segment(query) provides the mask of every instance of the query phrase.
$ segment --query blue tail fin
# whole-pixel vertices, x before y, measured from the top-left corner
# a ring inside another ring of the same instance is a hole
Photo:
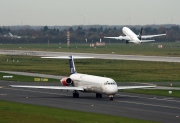
[[[71,56],[60,56],[46,57],[40,57],[43,58],[47,58],[60,59],[69,59],[70,69],[70,73],[72,74],[76,73],[76,71],[74,63],[74,57],[76,59],[84,59],[95,58],[93,57],[88,57],[78,56],[74,56],[73,58],[72,54]]]
[[[75,68],[73,56],[72,55],[68,57],[71,59],[69,59],[70,69],[70,73],[72,74],[76,73],[76,69]]]

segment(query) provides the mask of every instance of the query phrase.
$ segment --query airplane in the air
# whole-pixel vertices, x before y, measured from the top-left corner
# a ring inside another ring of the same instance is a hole
[[[148,85],[146,86],[117,86],[116,82],[112,79],[107,77],[103,77],[91,75],[84,74],[78,73],[77,72],[75,68],[74,59],[89,58],[93,58],[91,57],[83,57],[69,56],[67,57],[41,57],[44,58],[50,58],[65,59],[69,59],[70,69],[70,73],[72,74],[68,77],[62,79],[61,82],[61,83],[63,86],[30,86],[24,85],[9,85],[12,87],[32,88],[47,89],[54,89],[65,90],[69,90],[73,91],[73,98],[79,98],[79,94],[78,91],[83,92],[89,92],[96,93],[96,98],[102,98],[102,95],[108,95],[109,99],[112,100],[113,100],[114,95],[119,91],[117,90],[133,89],[140,88],[144,88],[157,87],[155,86]]]
[[[144,39],[151,38],[161,36],[167,35],[165,34],[150,35],[142,35],[142,29],[144,28],[141,28],[141,30],[139,34],[140,35],[137,35],[131,30],[127,27],[123,27],[122,30],[122,31],[125,35],[126,36],[112,37],[103,37],[106,38],[113,39],[122,40],[126,41],[126,43],[132,42],[133,43],[138,44],[142,43],[156,41],[154,40],[141,40]]]

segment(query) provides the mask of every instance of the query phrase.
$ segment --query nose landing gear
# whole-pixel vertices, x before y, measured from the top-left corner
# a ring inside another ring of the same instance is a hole
[[[110,102],[111,101],[113,101],[113,97],[115,97],[113,95],[109,95]]]

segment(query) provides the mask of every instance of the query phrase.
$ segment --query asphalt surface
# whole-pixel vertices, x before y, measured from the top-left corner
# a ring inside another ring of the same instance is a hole
[[[109,54],[99,54],[85,53],[81,53],[65,52],[55,52],[39,51],[35,51],[19,50],[0,50],[0,54],[13,55],[22,55],[39,56],[67,56],[71,55],[78,56],[85,56],[92,57],[100,59],[110,59],[125,60],[129,60],[146,61],[150,61],[167,62],[180,62],[180,57],[172,57],[156,56],[149,56],[133,55],[125,55]]]
[[[72,98],[72,92],[70,91],[51,90],[39,89],[16,88],[9,87],[9,85],[23,84],[24,85],[50,85],[59,86],[61,83],[54,83],[32,82],[14,82],[0,81],[0,100],[4,100],[23,103],[40,105],[67,109],[83,111],[88,112],[92,112],[112,115],[119,116],[141,119],[163,122],[164,123],[180,123],[180,98],[172,98],[160,96],[146,95],[120,92],[114,97],[114,101],[109,101],[108,97],[104,95],[102,99],[96,99],[94,93],[80,93],[80,98]]]

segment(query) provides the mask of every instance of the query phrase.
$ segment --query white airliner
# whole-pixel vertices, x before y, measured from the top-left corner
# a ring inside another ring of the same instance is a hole
[[[161,36],[167,35],[165,34],[151,35],[142,35],[142,29],[144,28],[141,28],[141,30],[139,34],[140,35],[137,35],[131,30],[127,27],[123,27],[122,30],[122,31],[125,35],[126,36],[112,37],[103,37],[105,38],[114,39],[121,40],[125,40],[127,44],[128,43],[131,42],[137,44],[144,43],[142,42],[147,42],[156,41],[154,40],[141,40],[144,39],[156,37]]]
[[[11,38],[21,38],[21,36],[14,35],[9,32],[10,33],[8,33]]]
[[[79,98],[79,94],[78,91],[85,92],[91,92],[96,93],[96,98],[102,98],[102,94],[107,95],[109,96],[110,100],[113,100],[114,95],[119,91],[117,90],[131,89],[142,88],[157,87],[155,86],[121,86],[119,87],[114,80],[110,78],[97,76],[84,74],[78,73],[76,71],[73,58],[79,59],[82,58],[91,58],[89,57],[76,57],[71,56],[67,57],[41,57],[44,58],[52,58],[69,59],[70,69],[71,75],[68,77],[62,79],[60,83],[64,86],[36,86],[18,85],[9,85],[12,87],[16,87],[31,88],[50,89],[68,90],[72,90],[73,92],[73,98]]]

